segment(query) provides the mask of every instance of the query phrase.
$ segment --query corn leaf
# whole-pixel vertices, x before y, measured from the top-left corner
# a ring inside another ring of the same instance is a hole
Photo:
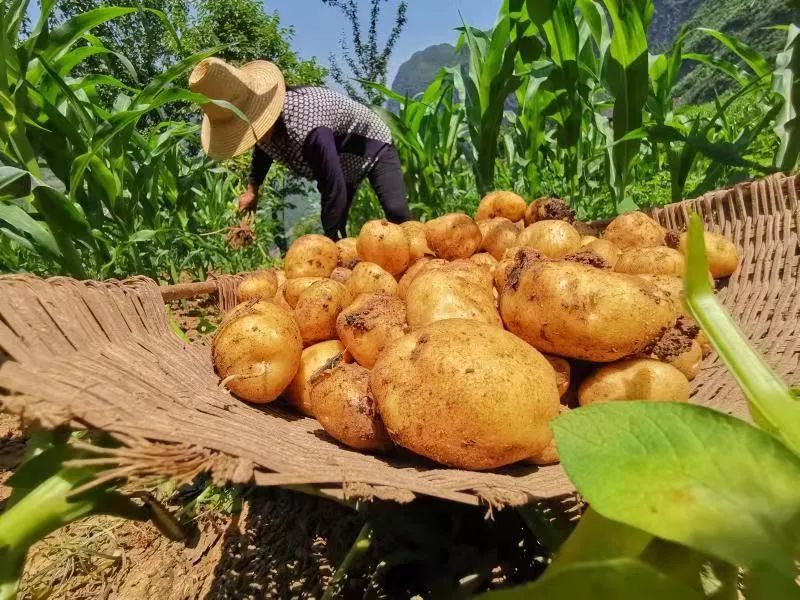
[[[794,24],[789,27],[787,42],[784,51],[778,55],[776,68],[773,79],[773,91],[780,97],[781,107],[775,123],[775,130],[780,140],[780,145],[776,155],[775,163],[778,168],[785,171],[792,171],[797,164],[800,156],[800,28]]]

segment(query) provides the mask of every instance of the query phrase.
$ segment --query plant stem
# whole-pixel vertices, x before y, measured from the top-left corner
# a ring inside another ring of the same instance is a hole
[[[322,600],[333,600],[339,585],[346,577],[348,572],[368,551],[371,547],[373,531],[373,527],[370,522],[365,523],[352,546],[337,570],[329,585],[322,596]]]

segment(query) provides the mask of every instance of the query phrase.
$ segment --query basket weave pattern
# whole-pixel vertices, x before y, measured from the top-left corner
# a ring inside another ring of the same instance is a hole
[[[171,462],[180,448],[195,461],[199,455],[218,481],[291,486],[311,485],[329,495],[347,498],[378,498],[406,502],[421,494],[468,504],[519,505],[538,499],[562,497],[575,491],[561,468],[518,465],[492,473],[476,473],[442,468],[418,458],[398,453],[391,457],[373,457],[349,450],[333,442],[313,419],[301,418],[274,405],[262,409],[248,406],[218,388],[207,344],[184,344],[171,331],[158,287],[153,281],[138,277],[124,282],[78,282],[64,277],[45,280],[29,276],[0,277],[0,406],[50,428],[63,424],[109,431],[130,449],[129,455],[154,458],[168,449]],[[800,291],[798,282],[800,215],[797,178],[777,176],[653,211],[653,217],[669,228],[684,230],[691,210],[699,212],[711,229],[728,235],[743,252],[743,266],[721,293],[721,298],[769,364],[794,384],[800,379]],[[694,385],[694,402],[745,418],[748,410],[734,382],[715,358],[711,358]],[[162,475],[179,475],[171,470],[169,461],[161,463]]]

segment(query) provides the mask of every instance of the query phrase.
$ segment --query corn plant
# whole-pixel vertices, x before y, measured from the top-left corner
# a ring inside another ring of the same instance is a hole
[[[691,219],[689,269],[686,284],[687,305],[745,393],[756,426],[704,407],[669,403],[615,403],[579,409],[556,420],[553,426],[564,469],[591,507],[540,580],[524,587],[487,596],[507,598],[545,597],[550,598],[737,598],[740,570],[744,572],[744,591],[747,598],[797,598],[796,578],[800,546],[800,407],[797,394],[763,363],[718,301],[709,281],[702,222],[696,214]]]

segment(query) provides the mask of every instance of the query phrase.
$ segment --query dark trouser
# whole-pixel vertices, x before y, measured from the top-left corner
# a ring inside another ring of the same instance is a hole
[[[395,146],[391,145],[385,149],[372,169],[368,177],[371,185],[376,194],[388,221],[399,224],[413,219],[407,200],[401,162]],[[359,185],[348,186],[348,214]]]

